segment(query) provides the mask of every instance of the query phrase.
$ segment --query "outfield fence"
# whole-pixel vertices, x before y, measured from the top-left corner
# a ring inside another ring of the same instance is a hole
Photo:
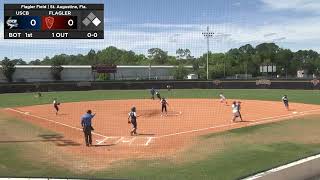
[[[159,89],[166,89],[168,85],[174,89],[295,89],[316,90],[320,90],[320,81],[316,79],[314,80],[273,80],[262,79],[258,80],[223,80],[201,81],[119,81],[97,82],[50,82],[28,83],[0,83],[0,93],[12,93],[35,92],[42,91],[40,92],[61,91],[75,91],[98,90],[125,90],[148,89],[154,88]]]

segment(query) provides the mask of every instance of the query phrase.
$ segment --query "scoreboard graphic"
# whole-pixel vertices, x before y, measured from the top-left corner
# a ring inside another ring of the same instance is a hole
[[[104,39],[104,4],[4,4],[4,38],[7,39]]]

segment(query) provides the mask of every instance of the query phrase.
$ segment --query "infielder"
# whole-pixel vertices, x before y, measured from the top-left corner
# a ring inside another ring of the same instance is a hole
[[[152,101],[153,100],[155,99],[154,94],[155,96],[155,89],[153,87],[150,91]]]
[[[56,100],[58,99],[54,98],[53,105],[56,112],[56,116],[57,114],[58,116],[59,108],[58,106],[61,104]]]
[[[137,135],[137,117],[138,117],[136,113],[136,107],[132,107],[131,110],[131,112],[129,112],[128,120],[128,124],[132,124],[132,128],[130,134],[132,135],[130,136]]]
[[[156,95],[159,100],[161,100],[161,96],[159,92],[160,91],[156,91]]]
[[[289,104],[287,95],[284,95],[282,98],[282,100],[286,109],[289,110]]]
[[[234,101],[231,107],[232,107],[232,109],[233,117],[232,122],[236,122],[234,121],[239,117],[241,120],[242,122],[242,118],[239,109],[240,111],[240,107],[239,104],[235,101]]]
[[[241,102],[239,101],[238,100],[237,105],[239,116],[241,120],[242,121],[243,121],[242,116],[240,111],[241,109]]]
[[[221,93],[219,94],[220,98],[220,103],[224,103],[227,104],[227,102],[226,97],[222,94],[224,93]]]
[[[167,115],[167,105],[169,105],[166,99],[164,98],[166,97],[163,97],[160,102],[161,104],[161,112],[162,112],[161,116],[163,116],[163,112],[165,111],[165,115]]]

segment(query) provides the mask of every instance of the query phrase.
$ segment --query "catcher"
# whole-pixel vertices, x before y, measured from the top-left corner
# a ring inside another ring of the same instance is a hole
[[[132,124],[132,129],[130,133],[132,135],[130,136],[137,135],[137,117],[138,117],[136,113],[136,107],[133,106],[131,109],[131,112],[129,112],[128,120],[128,124]]]
[[[56,114],[57,116],[59,111],[59,107],[60,103],[56,100],[58,99],[54,98],[53,105],[56,112]]]

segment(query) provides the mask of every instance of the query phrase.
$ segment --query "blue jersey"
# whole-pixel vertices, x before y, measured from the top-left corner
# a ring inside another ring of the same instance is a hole
[[[88,127],[92,125],[92,118],[95,116],[90,114],[86,113],[88,114],[83,115],[81,119],[81,123],[82,127]]]

